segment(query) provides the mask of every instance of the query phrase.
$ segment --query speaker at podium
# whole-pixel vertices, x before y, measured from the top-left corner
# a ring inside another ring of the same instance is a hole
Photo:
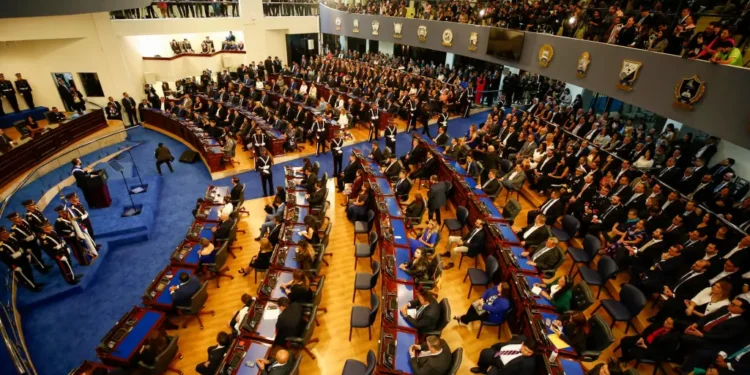
[[[86,196],[87,202],[91,208],[102,208],[109,207],[112,202],[107,184],[108,176],[105,169],[99,169],[88,175],[85,181],[86,185]]]

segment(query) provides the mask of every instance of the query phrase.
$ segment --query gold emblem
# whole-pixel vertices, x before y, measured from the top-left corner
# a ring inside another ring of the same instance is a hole
[[[547,67],[551,61],[554,55],[553,47],[549,44],[545,44],[540,47],[539,51],[538,56],[539,63],[541,67]]]
[[[420,25],[417,30],[417,34],[419,41],[424,42],[426,41],[427,37],[427,27],[423,25]]]
[[[393,37],[398,39],[402,38],[402,30],[403,24],[401,23],[394,23],[394,33]]]
[[[583,52],[580,56],[578,60],[578,62],[576,74],[578,78],[585,78],[591,60],[589,52]]]
[[[675,99],[672,106],[690,111],[694,110],[693,105],[702,99],[705,91],[705,82],[700,79],[696,74],[693,77],[685,78],[677,84],[674,91]]]
[[[359,33],[359,21],[358,19],[354,19],[353,22],[353,32],[355,33]]]
[[[449,47],[453,46],[452,45],[453,35],[452,30],[448,29],[445,29],[442,35],[442,45]]]
[[[615,86],[619,89],[626,91],[633,91],[633,86],[638,76],[642,63],[640,62],[629,60],[624,60],[622,66],[621,70],[619,74],[619,83]]]
[[[476,51],[478,47],[478,33],[476,32],[471,32],[470,35],[468,49],[470,51]]]
[[[372,24],[372,34],[377,36],[378,34],[379,36],[379,22],[377,21],[373,21]]]
[[[340,17],[337,17],[335,20],[335,22],[336,30],[340,31],[341,29],[341,21]]]

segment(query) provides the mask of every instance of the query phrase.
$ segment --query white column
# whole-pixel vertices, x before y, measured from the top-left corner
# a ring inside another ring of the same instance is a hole
[[[383,41],[379,41],[378,46],[378,51],[381,53],[392,56],[394,53],[394,43],[390,42]]]
[[[365,39],[366,47],[366,53],[369,53],[370,51],[370,43],[369,39]]]
[[[445,64],[451,67],[453,67],[454,63],[455,54],[451,53],[447,53],[446,56]]]
[[[339,39],[341,46],[341,50],[348,50],[347,37],[342,35],[339,38]]]

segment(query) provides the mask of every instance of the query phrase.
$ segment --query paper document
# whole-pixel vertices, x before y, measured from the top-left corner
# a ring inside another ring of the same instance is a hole
[[[412,309],[407,309],[407,315],[412,318],[415,319],[416,319],[417,309],[411,308]]]
[[[281,311],[279,308],[271,309],[266,308],[263,315],[263,320],[277,320],[279,315],[280,315]]]
[[[547,336],[549,337],[548,338],[553,345],[559,350],[565,349],[569,347],[569,346],[565,341],[560,338],[559,334],[551,334]]]
[[[538,287],[539,286],[534,286],[531,291],[534,295],[540,295],[542,288]]]

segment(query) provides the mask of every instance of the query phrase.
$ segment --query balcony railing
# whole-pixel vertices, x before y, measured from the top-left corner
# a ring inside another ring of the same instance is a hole
[[[111,19],[154,19],[177,18],[204,18],[227,17],[239,17],[239,0],[189,1],[188,0],[176,1],[167,1],[153,2],[150,6],[143,8],[136,8],[110,12]]]
[[[317,0],[263,0],[263,8],[264,16],[269,17],[296,16],[319,16],[319,4]]]

